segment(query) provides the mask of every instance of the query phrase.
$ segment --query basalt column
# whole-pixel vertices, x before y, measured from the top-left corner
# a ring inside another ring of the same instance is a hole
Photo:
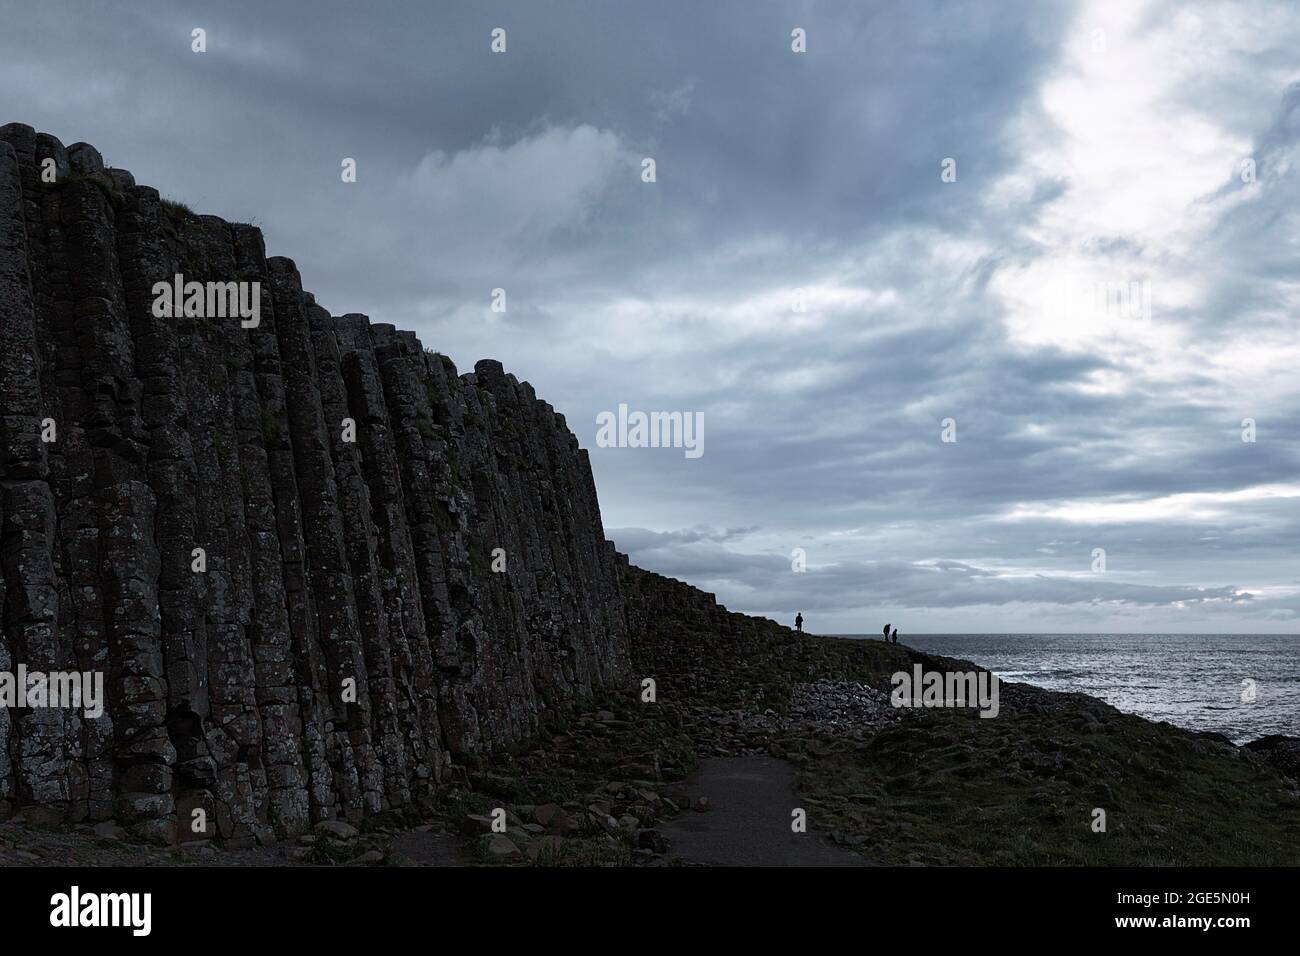
[[[268,257],[258,229],[193,213],[106,164],[97,151],[14,124],[0,128],[0,670],[101,675],[103,713],[63,704],[0,706],[0,814],[72,823],[114,819],[148,840],[266,842],[296,834],[319,820],[428,809],[457,762],[480,764],[557,724],[585,697],[632,688],[623,577],[604,536],[589,463],[560,415],[494,361],[463,375],[410,334],[355,314],[334,318],[305,291],[293,261]],[[170,301],[179,275],[184,301]],[[233,308],[254,300],[255,316]]]

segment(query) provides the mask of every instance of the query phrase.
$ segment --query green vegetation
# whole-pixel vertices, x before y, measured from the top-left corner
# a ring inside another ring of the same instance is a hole
[[[596,835],[574,837],[543,843],[534,862],[536,866],[582,867],[615,865],[626,866],[633,862],[632,846],[624,833],[616,836]]]
[[[1300,798],[1293,781],[1231,747],[1110,710],[1099,720],[1079,720],[1079,710],[1063,708],[1051,713],[1007,712],[988,720],[963,711],[923,711],[865,742],[784,739],[773,749],[801,763],[800,785],[817,826],[867,838],[858,850],[881,863],[1048,865],[1300,865]],[[1094,807],[1106,812],[1106,833],[1092,832]]]
[[[180,201],[163,198],[161,201],[161,205],[164,212],[169,218],[176,220],[195,219],[197,215],[191,207]]]

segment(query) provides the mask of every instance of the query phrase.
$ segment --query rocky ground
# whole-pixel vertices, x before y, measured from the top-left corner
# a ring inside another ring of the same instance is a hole
[[[671,845],[659,829],[667,821],[712,811],[708,793],[691,789],[684,781],[702,755],[739,756],[765,754],[774,735],[784,733],[843,733],[856,740],[899,719],[882,692],[855,681],[821,680],[794,685],[788,712],[676,702],[648,705],[616,699],[576,716],[568,733],[545,735],[533,749],[464,769],[462,785],[446,789],[437,817],[409,826],[409,821],[376,819],[362,830],[342,821],[325,821],[291,844],[229,849],[203,841],[174,848],[131,842],[123,829],[111,823],[68,829],[42,827],[19,816],[0,825],[0,865],[384,865],[530,863],[541,865],[664,864]],[[693,738],[690,727],[705,732]]]
[[[0,824],[0,865],[141,865],[440,865],[509,863],[549,865],[626,864],[656,860],[669,849],[656,827],[662,820],[684,813],[707,812],[708,798],[685,789],[681,781],[696,761],[689,739],[676,730],[679,713],[672,707],[650,720],[635,721],[626,702],[618,711],[602,708],[577,715],[571,733],[549,735],[528,751],[463,770],[463,784],[444,790],[437,815],[425,820],[370,818],[359,828],[342,821],[322,821],[307,834],[283,844],[233,849],[202,841],[176,846],[155,846],[130,840],[124,829],[111,823],[71,828],[45,826],[20,814]]]
[[[595,702],[527,749],[461,765],[430,819],[373,816],[360,829],[342,821],[326,821],[289,844],[233,849],[201,844],[175,848],[133,844],[112,824],[68,831],[43,829],[19,818],[0,824],[0,865],[682,865],[693,861],[674,850],[674,833],[707,833],[728,827],[709,822],[718,796],[691,774],[704,759],[777,759],[795,767],[798,798],[809,814],[809,839],[838,845],[885,864],[1011,863],[1049,865],[1300,864],[1300,789],[1294,776],[1297,741],[1284,737],[1250,748],[1122,714],[1094,698],[1004,683],[999,718],[982,720],[974,710],[895,710],[888,702],[888,674],[915,660],[964,669],[969,665],[925,657],[902,646],[789,636],[781,629],[745,624],[715,634],[717,654],[693,657],[687,670],[658,667],[658,700],[647,704],[632,692]],[[1099,834],[1090,826],[1096,807],[1107,811],[1107,831]]]

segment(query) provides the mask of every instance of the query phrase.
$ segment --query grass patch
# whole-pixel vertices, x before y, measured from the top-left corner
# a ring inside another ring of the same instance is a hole
[[[926,711],[864,742],[783,740],[780,744],[801,764],[799,787],[813,806],[810,816],[820,828],[868,838],[859,850],[871,859],[890,864],[1085,865],[1300,865],[1300,799],[1292,783],[1258,762],[1168,725],[1158,725],[1107,708],[1102,720],[1080,726],[1075,710],[1063,709],[1053,713],[1012,712],[988,720],[957,711]],[[1092,832],[1094,807],[1106,811],[1106,833]]]
[[[196,212],[185,203],[167,198],[162,198],[161,205],[164,213],[171,218],[181,220],[198,218]]]

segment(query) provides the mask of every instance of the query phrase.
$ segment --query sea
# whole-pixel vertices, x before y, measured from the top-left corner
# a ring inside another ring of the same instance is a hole
[[[1006,680],[1026,683],[1052,690],[1086,693],[1101,699],[1123,711],[1192,730],[1219,732],[1241,744],[1273,733],[1300,737],[1300,635],[1190,634],[900,634],[900,642],[926,652],[973,661]],[[879,635],[838,635],[845,637],[880,640]]]

